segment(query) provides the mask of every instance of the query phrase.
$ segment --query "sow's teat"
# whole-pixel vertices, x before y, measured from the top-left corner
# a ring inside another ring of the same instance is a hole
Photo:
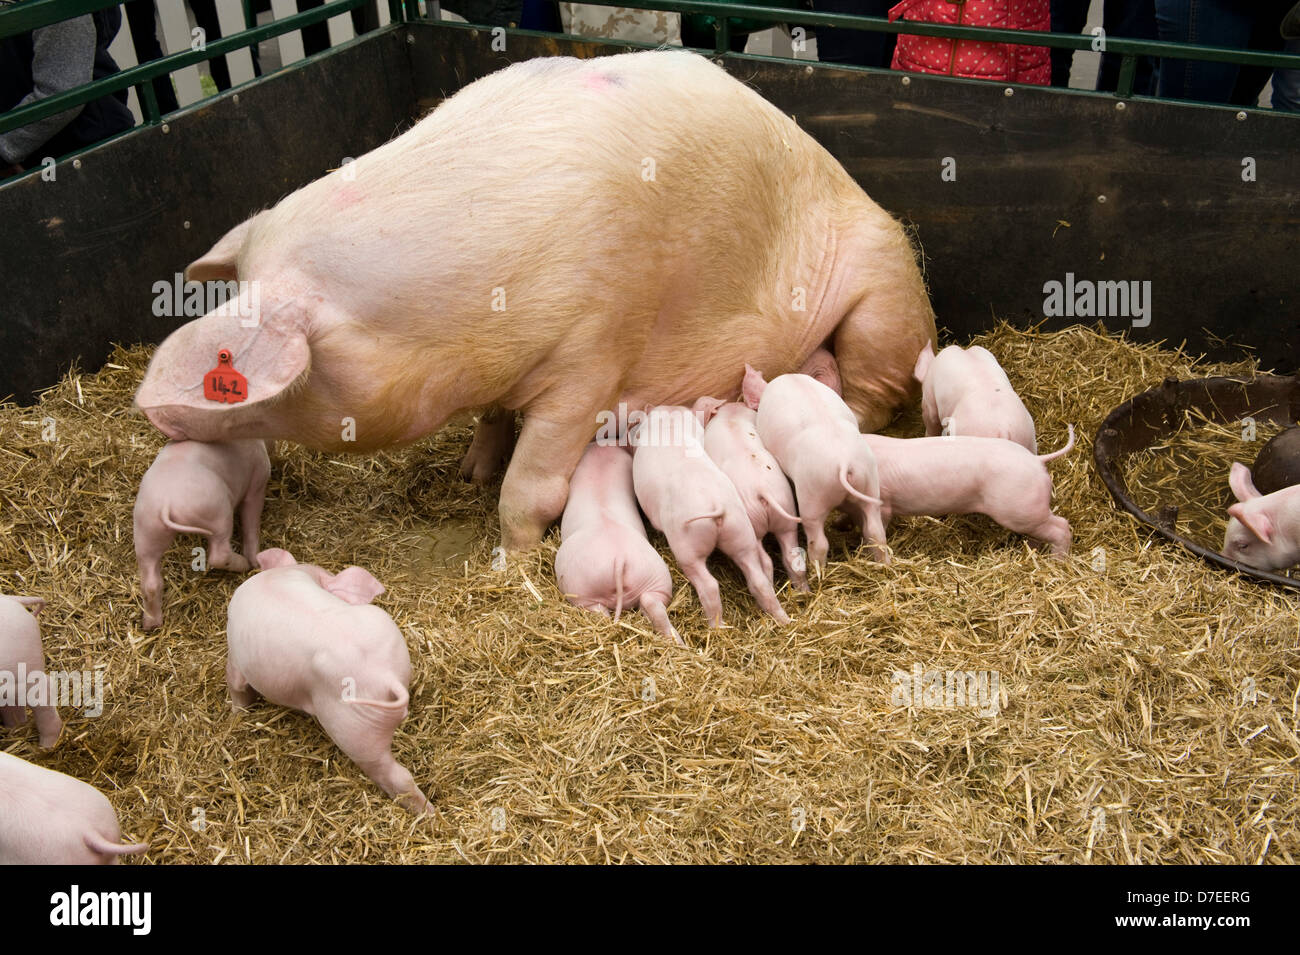
[[[222,348],[218,354],[218,365],[204,376],[204,396],[206,400],[230,403],[244,402],[248,396],[247,382],[245,376],[234,369],[230,349]]]

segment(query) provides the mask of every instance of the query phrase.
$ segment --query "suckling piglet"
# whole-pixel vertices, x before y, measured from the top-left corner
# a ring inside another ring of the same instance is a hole
[[[616,445],[589,444],[570,481],[570,489],[561,524],[562,541],[555,558],[557,581],[566,598],[579,607],[608,614],[612,610],[616,622],[625,607],[639,607],[661,634],[682,643],[665,610],[672,597],[672,578],[667,564],[648,540],[636,501],[633,482],[633,459],[626,449]]]
[[[432,809],[408,770],[397,763],[391,752],[392,736],[408,712],[411,663],[403,635],[389,614],[369,603],[385,589],[367,570],[353,565],[334,575],[313,564],[298,564],[286,550],[268,549],[257,555],[262,571],[241,584],[229,602],[227,635],[228,643],[227,679],[234,707],[247,708],[259,694],[271,702],[314,715],[328,736],[374,781],[405,808],[417,814]]]
[[[29,683],[31,675],[38,673],[45,679],[45,662],[40,630],[36,617],[45,606],[45,600],[36,597],[0,595],[0,681],[8,674],[12,686],[17,689],[21,665]],[[62,723],[52,701],[47,698],[46,703],[31,706],[41,746],[48,749],[56,744],[62,728]],[[27,722],[26,706],[0,706],[0,721],[6,727],[15,727]],[[47,680],[45,687],[46,695],[50,691]]]
[[[1239,463],[1233,463],[1230,470],[1229,484],[1238,502],[1227,509],[1229,516],[1222,553],[1225,557],[1262,570],[1272,571],[1287,568],[1300,561],[1300,484],[1287,487],[1264,496],[1255,487],[1249,468]]]
[[[1011,440],[1037,455],[1036,431],[1033,419],[994,356],[979,345],[964,349],[955,345],[944,348],[936,356],[928,341],[917,359],[914,375],[922,385],[922,413],[928,437],[938,435],[1000,438]]]
[[[116,864],[120,855],[140,853],[149,847],[145,844],[120,844],[120,827],[116,813],[108,799],[95,788],[73,777],[41,767],[0,751],[0,864],[50,865]]]
[[[703,445],[707,454],[732,482],[740,496],[759,542],[770,532],[778,539],[784,566],[794,586],[801,590],[808,590],[805,555],[799,545],[798,530],[800,520],[794,512],[796,507],[790,484],[780,466],[758,437],[756,413],[742,402],[726,402],[710,397],[702,397],[696,401],[693,410],[705,424]]]
[[[161,559],[178,533],[202,534],[208,538],[207,566],[241,573],[247,570],[258,552],[260,520],[270,469],[266,443],[258,438],[207,443],[195,441],[168,441],[143,477],[134,507],[134,541],[144,603],[144,629],[155,629],[163,623]],[[240,511],[245,554],[234,554],[231,547],[235,508]]]
[[[835,508],[843,508],[857,519],[876,559],[888,564],[884,528],[880,514],[879,484],[874,454],[859,430],[854,413],[832,389],[805,374],[786,374],[765,383],[760,372],[747,365],[742,388],[746,405],[755,410],[759,437],[794,485],[798,509],[808,543],[808,558],[817,566],[824,564],[830,546],[824,530],[826,519]]]
[[[879,472],[882,520],[887,524],[896,515],[984,514],[1011,531],[1033,537],[1050,545],[1055,556],[1067,555],[1071,541],[1070,523],[1051,512],[1052,479],[1044,464],[1069,452],[1074,445],[1074,429],[1070,424],[1067,445],[1050,454],[1036,455],[1017,444],[1000,438],[953,436],[901,439],[872,434],[864,436],[875,453]]]
[[[654,527],[664,533],[682,571],[695,589],[710,626],[722,625],[722,606],[717,582],[707,569],[706,559],[717,548],[726,553],[743,573],[749,589],[761,608],[783,624],[790,622],[774,591],[772,564],[755,535],[738,492],[729,479],[706,454],[701,443],[703,427],[689,408],[665,405],[654,407],[632,431],[634,489],[638,500]]]

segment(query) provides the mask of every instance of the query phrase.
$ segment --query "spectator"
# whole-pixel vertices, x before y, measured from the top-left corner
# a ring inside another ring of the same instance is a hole
[[[188,4],[193,14],[196,24],[204,31],[205,41],[210,43],[223,38],[214,0],[188,0]],[[229,89],[232,85],[225,55],[215,57],[208,61],[209,72],[218,90],[223,91]],[[248,47],[251,56],[254,76],[262,76],[260,60],[257,44]]]
[[[110,8],[0,40],[0,111],[9,111],[119,72],[107,49],[121,26],[121,10]],[[134,119],[127,107],[124,90],[0,134],[0,174],[9,175],[40,164],[43,157],[67,154],[133,127]]]
[[[1151,40],[1157,39],[1154,0],[1104,0],[1102,28],[1106,37]],[[1051,31],[1057,33],[1081,33],[1086,23],[1090,0],[1051,0]],[[1103,51],[1094,87],[1100,91],[1113,92],[1117,91],[1119,73],[1123,57],[1117,54]],[[1154,95],[1156,91],[1156,59],[1142,55],[1137,58],[1133,92],[1139,95]],[[1051,80],[1053,86],[1068,88],[1074,50],[1053,47],[1051,54],[1052,69]]]
[[[896,37],[891,33],[824,27],[816,27],[818,61],[822,62],[889,69],[893,56]],[[895,0],[813,0],[813,7],[818,12],[867,16],[886,18]]]
[[[164,53],[157,36],[157,26],[154,0],[131,0],[123,5],[138,63],[143,64],[163,57]],[[169,75],[162,75],[151,81],[161,114],[168,114],[179,109],[177,98]]]
[[[900,70],[1024,84],[1047,85],[1051,77],[1049,48],[1027,44],[944,39],[917,35],[899,34],[891,67]],[[903,16],[914,21],[955,25],[981,26],[1028,31],[1047,31],[1050,26],[1049,0],[990,0],[959,4],[943,0],[903,0],[890,10],[890,20]]]
[[[1272,106],[1276,109],[1296,112],[1300,112],[1300,69],[1279,69],[1274,71],[1273,78]],[[1286,15],[1281,25],[1280,34],[1286,42],[1284,49],[1289,53],[1300,54],[1300,3],[1297,3]]]
[[[1246,2],[1227,0],[1155,0],[1156,22],[1159,40],[1194,44],[1276,51],[1283,48],[1278,26],[1293,0],[1253,0]],[[1159,66],[1158,95],[1162,97],[1238,105],[1255,105],[1272,71],[1266,67],[1242,67],[1231,63],[1162,58]]]

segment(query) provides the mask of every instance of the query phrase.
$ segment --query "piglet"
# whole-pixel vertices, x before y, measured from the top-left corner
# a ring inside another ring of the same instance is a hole
[[[19,684],[20,665],[30,690],[30,675],[40,673],[40,679],[45,679],[45,661],[39,626],[36,617],[45,606],[43,598],[0,595],[0,687],[7,681],[16,690]],[[31,705],[41,746],[48,749],[54,746],[61,732],[62,724],[54,705]],[[6,728],[24,724],[27,716],[25,707],[20,705],[0,706],[0,720]]]
[[[562,542],[556,554],[555,567],[559,587],[572,604],[608,615],[611,609],[617,622],[624,607],[639,607],[661,634],[685,645],[668,618],[666,607],[673,595],[670,569],[648,539],[638,510],[634,490],[632,457],[623,447],[589,444],[573,475],[561,525]]]
[[[1008,439],[1037,454],[1036,434],[1034,421],[994,356],[980,345],[964,349],[955,345],[946,347],[936,356],[928,341],[917,359],[913,375],[922,385],[922,414],[928,436],[949,435]]]
[[[707,454],[732,482],[740,496],[754,531],[760,542],[769,532],[776,537],[780,546],[782,561],[793,584],[798,589],[808,591],[805,554],[799,545],[798,528],[800,520],[793,512],[796,506],[789,482],[777,461],[763,445],[758,436],[755,412],[741,402],[724,402],[708,396],[696,400],[693,410],[706,426],[702,442]]]
[[[1249,566],[1268,571],[1285,569],[1300,561],[1300,485],[1293,485],[1263,496],[1255,487],[1249,468],[1239,463],[1232,463],[1228,482],[1238,502],[1227,509],[1229,516],[1222,553],[1230,559]]]
[[[228,683],[234,708],[247,708],[259,694],[271,702],[314,715],[328,736],[374,781],[413,814],[432,810],[409,771],[397,763],[391,752],[392,736],[408,712],[411,663],[402,633],[386,611],[368,604],[385,589],[369,572],[355,565],[333,575],[314,565],[298,564],[289,552],[272,548],[257,555],[262,571],[239,586],[228,607]]]
[[[772,564],[756,537],[737,489],[705,452],[701,443],[703,427],[689,408],[665,405],[652,408],[632,432],[634,493],[654,527],[664,533],[682,571],[694,587],[710,626],[722,625],[722,606],[717,582],[707,570],[706,559],[716,549],[722,549],[742,571],[750,591],[763,609],[784,625],[790,621],[774,593]]]
[[[856,416],[831,388],[805,374],[786,374],[765,383],[761,373],[746,364],[743,391],[745,403],[755,410],[759,438],[794,484],[799,513],[808,543],[808,557],[818,569],[825,562],[830,545],[824,531],[826,519],[835,508],[842,508],[856,517],[876,559],[889,563],[880,511],[879,484],[874,454],[858,429]]]
[[[881,517],[886,526],[895,515],[936,515],[982,513],[1009,530],[1049,543],[1055,556],[1067,555],[1071,541],[1070,524],[1051,512],[1052,480],[1044,464],[1069,452],[1074,445],[1074,428],[1070,424],[1068,444],[1053,453],[1036,455],[1017,444],[1000,438],[954,436],[901,439],[872,434],[864,436],[876,455],[880,479]]]
[[[0,864],[50,865],[116,864],[119,855],[141,853],[149,847],[145,844],[119,844],[120,828],[116,813],[108,799],[95,788],[73,777],[41,767],[0,751]]]
[[[178,533],[202,534],[208,538],[207,565],[215,568],[239,572],[249,570],[250,558],[231,551],[235,507],[240,509],[245,555],[254,555],[258,552],[260,519],[270,472],[266,443],[258,438],[207,443],[195,441],[168,441],[142,479],[134,510],[134,541],[144,603],[144,629],[153,630],[163,624],[161,558]]]

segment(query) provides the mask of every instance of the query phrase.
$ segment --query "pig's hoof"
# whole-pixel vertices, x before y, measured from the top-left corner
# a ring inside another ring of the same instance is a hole
[[[161,627],[163,621],[161,616],[156,617],[149,615],[145,615],[143,619],[143,629],[146,631],[152,631]]]

